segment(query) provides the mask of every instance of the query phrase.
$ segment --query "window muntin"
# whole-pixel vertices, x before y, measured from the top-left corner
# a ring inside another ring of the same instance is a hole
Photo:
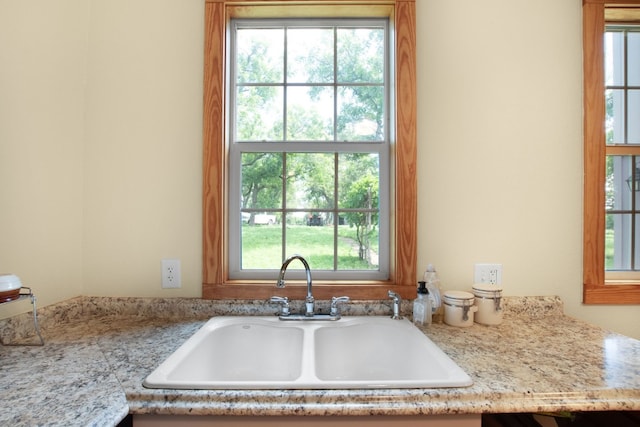
[[[230,159],[230,198],[229,219],[230,233],[229,246],[229,276],[233,279],[259,279],[278,267],[284,258],[294,253],[300,253],[308,258],[316,277],[321,279],[384,280],[389,279],[389,148],[390,144],[388,70],[388,20],[249,20],[232,20],[232,99]],[[255,239],[261,239],[260,249],[256,248]]]

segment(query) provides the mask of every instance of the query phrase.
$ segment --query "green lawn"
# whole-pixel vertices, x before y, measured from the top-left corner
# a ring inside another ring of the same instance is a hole
[[[312,270],[333,270],[334,257],[333,250],[334,226],[326,226],[288,225],[286,231],[286,238],[287,244],[286,257],[297,253],[305,257],[309,263]],[[242,229],[242,268],[249,269],[278,269],[282,263],[282,225],[256,225],[252,226],[245,224]],[[338,270],[370,270],[378,268],[377,264],[373,266],[358,258],[358,246],[355,237],[355,229],[346,225],[338,227]],[[376,232],[374,244],[372,244],[372,250],[377,253],[378,249],[378,237]],[[290,268],[300,268],[297,264]]]
[[[613,264],[614,250],[614,231],[610,229],[607,229],[605,235],[605,268],[608,269],[612,268]]]

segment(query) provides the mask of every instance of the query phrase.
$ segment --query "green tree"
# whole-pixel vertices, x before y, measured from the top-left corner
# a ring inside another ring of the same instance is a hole
[[[358,255],[360,259],[371,262],[371,238],[374,234],[378,223],[378,212],[377,207],[379,202],[378,183],[378,177],[369,174],[362,177],[353,183],[345,195],[344,203],[346,208],[357,209],[366,209],[362,211],[348,211],[346,215],[349,225],[356,228],[356,237],[359,247]]]
[[[279,153],[243,153],[242,158],[242,204],[244,208],[251,209],[275,209],[279,208],[281,204],[282,184],[282,155]],[[250,218],[250,224],[253,224],[254,218],[253,213]]]
[[[334,154],[330,153],[287,153],[287,167],[292,171],[295,176],[296,185],[290,185],[287,206],[306,207],[313,209],[329,209],[333,207],[335,199],[334,194]],[[304,206],[297,206],[293,196],[302,194],[304,197]]]

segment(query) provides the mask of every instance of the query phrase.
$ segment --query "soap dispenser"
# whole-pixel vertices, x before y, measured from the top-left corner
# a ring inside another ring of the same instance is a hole
[[[431,304],[431,308],[433,315],[441,316],[442,312],[442,302],[441,300],[442,292],[439,278],[435,268],[434,268],[433,264],[429,264],[424,274],[423,280],[426,282],[426,286]]]
[[[426,282],[420,280],[419,285],[417,292],[417,297],[414,301],[413,308],[413,320],[414,324],[421,326],[431,324],[432,316],[431,301],[429,296],[429,292],[426,287]]]

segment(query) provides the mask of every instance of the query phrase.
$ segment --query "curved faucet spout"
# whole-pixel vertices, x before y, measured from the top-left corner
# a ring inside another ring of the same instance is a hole
[[[303,265],[305,269],[307,285],[307,295],[305,301],[306,309],[305,316],[310,317],[314,315],[314,298],[312,294],[312,281],[310,268],[308,263],[301,255],[295,254],[286,259],[282,265],[280,271],[278,279],[276,285],[279,288],[284,288],[285,286],[284,276],[287,268],[291,261],[298,259]]]

